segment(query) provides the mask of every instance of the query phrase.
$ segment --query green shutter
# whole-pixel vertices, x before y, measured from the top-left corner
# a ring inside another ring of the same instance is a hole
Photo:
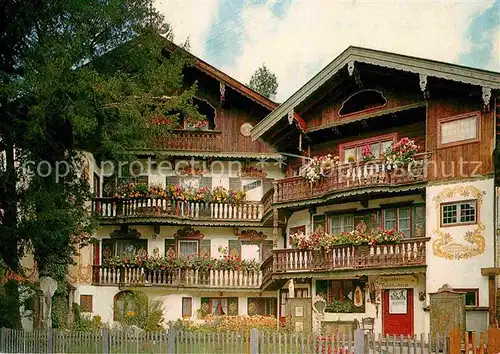
[[[232,190],[241,190],[242,186],[241,179],[240,177],[230,177],[229,180],[229,189]]]
[[[167,176],[166,179],[166,184],[169,185],[177,185],[181,182],[179,182],[179,177],[177,176]]]
[[[413,220],[413,237],[425,237],[426,235],[426,229],[425,218],[426,214],[425,205],[420,205],[412,207],[413,215],[412,222]]]
[[[176,254],[176,240],[174,239],[165,239],[165,256],[172,257],[174,257]]]
[[[238,314],[238,298],[236,297],[232,297],[234,298],[228,298],[228,315],[235,316],[239,315]]]
[[[228,253],[231,256],[235,256],[241,259],[241,242],[238,240],[229,240],[228,245],[229,246]]]
[[[258,298],[248,298],[247,301],[247,312],[249,316],[253,316],[258,314],[258,310],[259,306],[258,302]]]
[[[201,309],[202,316],[204,316],[210,313],[210,298],[206,297],[202,297],[201,300]]]
[[[208,240],[201,240],[200,245],[200,255],[203,257],[211,257],[211,240],[207,239]]]
[[[211,191],[212,187],[212,178],[210,177],[201,177],[200,182],[200,187],[208,187]]]
[[[115,243],[114,240],[108,239],[103,239],[102,241],[102,245],[101,262],[104,263],[106,258],[108,257],[112,257],[115,255],[115,251],[114,247]]]

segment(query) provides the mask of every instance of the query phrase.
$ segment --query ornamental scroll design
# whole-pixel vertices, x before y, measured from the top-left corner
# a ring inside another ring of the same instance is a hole
[[[261,242],[266,240],[267,237],[263,232],[255,230],[244,230],[242,231],[237,233],[237,236],[239,240],[248,242],[257,243],[261,243]]]
[[[438,257],[453,260],[468,259],[483,254],[485,250],[485,239],[483,235],[485,228],[484,224],[480,221],[480,208],[483,201],[484,192],[475,187],[470,186],[459,186],[446,188],[433,198],[435,206],[437,225],[440,225],[440,204],[453,198],[459,196],[466,198],[473,198],[477,200],[477,224],[474,229],[465,233],[463,239],[466,243],[461,243],[456,240],[448,233],[443,231],[437,226],[433,232],[436,237],[432,244],[433,254]]]
[[[204,238],[204,234],[203,234],[198,230],[193,229],[191,226],[187,226],[183,228],[178,230],[177,230],[175,234],[173,235],[175,239],[187,239],[200,240]]]

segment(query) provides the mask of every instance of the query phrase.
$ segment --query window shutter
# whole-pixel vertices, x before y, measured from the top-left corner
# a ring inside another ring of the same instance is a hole
[[[228,315],[235,316],[239,315],[238,314],[238,298],[236,297],[231,297],[233,298],[228,298]]]
[[[264,189],[263,193],[265,194],[266,193],[271,189],[273,189],[273,179],[269,178],[265,178],[264,181]]]
[[[179,182],[179,177],[177,176],[167,176],[166,179],[166,184],[169,185],[177,185],[181,182]]]
[[[241,242],[238,240],[229,240],[228,243],[229,248],[228,251],[229,256],[235,256],[241,259]]]
[[[205,257],[211,257],[211,240],[207,239],[208,240],[201,240],[200,245],[200,256]]]
[[[426,212],[425,209],[425,205],[419,205],[414,207],[413,208],[413,237],[425,237],[426,232],[425,231],[426,226],[425,221]]]
[[[203,316],[204,316],[210,313],[210,298],[206,297],[202,297],[201,300],[201,311]]]
[[[111,197],[113,196],[116,189],[116,180],[115,176],[111,176],[107,177],[103,177],[103,197]]]
[[[241,190],[242,187],[241,178],[237,177],[230,177],[229,180],[229,189],[232,190]]]
[[[208,187],[211,191],[212,187],[212,178],[210,177],[201,177],[200,182],[200,187]]]
[[[115,243],[113,240],[109,239],[103,239],[102,242],[102,251],[101,258],[102,262],[108,257],[113,257],[115,254]]]
[[[271,256],[271,252],[273,248],[273,241],[263,241],[261,246],[262,248],[262,257],[261,261],[263,262],[264,261],[269,257]]]
[[[170,257],[175,257],[176,253],[176,240],[174,239],[165,239],[165,256]]]

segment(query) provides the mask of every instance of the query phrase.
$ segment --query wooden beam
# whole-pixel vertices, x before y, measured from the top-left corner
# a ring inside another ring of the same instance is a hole
[[[488,309],[489,317],[489,322],[490,326],[496,323],[496,292],[495,277],[496,276],[492,275],[488,277],[489,299],[489,311]]]
[[[484,276],[495,276],[500,275],[500,268],[490,267],[492,268],[481,268],[481,275]]]

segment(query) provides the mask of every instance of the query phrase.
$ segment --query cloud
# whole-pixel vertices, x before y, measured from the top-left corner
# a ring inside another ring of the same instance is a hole
[[[269,9],[269,4],[257,6],[253,4],[246,7],[241,17],[248,18],[242,25],[240,40],[244,43],[235,65],[226,65],[221,68],[241,81],[246,82],[257,67],[264,63],[278,76],[279,84],[277,100],[283,101],[350,45],[359,46],[454,63],[459,63],[461,53],[471,49],[470,41],[465,36],[474,16],[492,6],[492,1],[470,2],[399,2],[391,1],[381,2],[359,1],[344,2],[334,1],[309,1],[305,2],[292,2],[288,7],[284,16],[277,18]]]
[[[182,42],[187,35],[191,36],[192,52],[245,84],[257,68],[263,63],[278,76],[279,82],[277,100],[282,102],[350,45],[359,46],[448,62],[498,70],[499,48],[494,45],[500,38],[498,27],[490,24],[495,18],[494,1],[361,1],[310,0],[304,1],[278,0],[232,0],[210,1],[206,0],[186,1],[157,0],[158,8],[163,11],[174,27],[177,42]],[[483,24],[487,18],[489,25]]]
[[[163,14],[168,22],[173,26],[174,32],[174,41],[178,44],[182,44],[189,36],[191,47],[191,52],[197,56],[203,53],[206,32],[210,27],[217,14],[218,2],[210,0],[155,0],[155,6],[159,12]]]

